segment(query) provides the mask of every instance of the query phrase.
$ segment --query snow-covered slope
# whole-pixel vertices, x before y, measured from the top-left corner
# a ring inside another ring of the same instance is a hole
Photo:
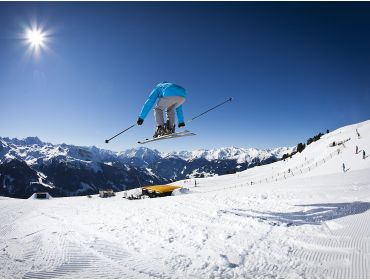
[[[341,128],[324,136],[290,159],[252,168],[239,173],[211,178],[197,179],[197,187],[194,186],[194,179],[176,182],[190,190],[171,197],[131,201],[122,198],[122,192],[113,198],[106,199],[81,197],[59,198],[47,201],[0,198],[0,277],[7,278],[218,278],[370,278],[370,157],[363,158],[362,151],[370,152],[370,120],[362,123]],[[330,147],[334,141],[345,144]],[[356,145],[361,152],[356,154]]]

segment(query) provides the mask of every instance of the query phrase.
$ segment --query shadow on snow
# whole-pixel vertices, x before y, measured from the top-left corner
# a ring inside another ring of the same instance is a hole
[[[295,212],[265,212],[243,209],[220,210],[219,213],[224,214],[233,214],[239,216],[260,219],[258,220],[266,221],[270,224],[275,225],[285,224],[288,226],[297,226],[310,224],[311,225],[319,225],[327,221],[336,219],[351,215],[360,214],[370,210],[370,202],[352,202],[350,203],[329,203],[317,204],[295,205],[300,207],[311,208]]]

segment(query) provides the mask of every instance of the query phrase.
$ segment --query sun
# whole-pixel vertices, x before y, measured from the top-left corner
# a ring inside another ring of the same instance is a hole
[[[39,57],[41,53],[41,52],[46,51],[49,49],[48,44],[50,40],[50,32],[49,32],[39,25],[35,24],[31,26],[25,27],[22,37],[24,43],[27,47],[27,53],[31,55],[32,56]]]
[[[40,30],[35,29],[35,30],[30,29],[30,30],[27,31],[27,33],[26,37],[29,43],[32,46],[36,48],[38,48],[42,47],[45,43],[46,35]]]

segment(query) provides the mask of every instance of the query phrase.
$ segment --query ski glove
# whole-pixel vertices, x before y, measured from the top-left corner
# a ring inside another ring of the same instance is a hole
[[[140,118],[138,118],[137,123],[138,125],[142,125],[144,120]]]
[[[182,122],[178,124],[179,129],[180,128],[185,126],[185,124],[186,123]]]

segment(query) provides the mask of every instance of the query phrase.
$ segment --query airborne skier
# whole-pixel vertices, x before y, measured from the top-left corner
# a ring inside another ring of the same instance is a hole
[[[167,135],[171,134],[175,132],[175,111],[176,111],[178,122],[178,127],[184,127],[185,125],[183,113],[182,109],[182,105],[185,101],[187,94],[184,88],[180,86],[169,82],[165,81],[160,83],[153,89],[143,107],[139,115],[137,122],[138,125],[142,125],[147,115],[156,102],[156,106],[154,108],[154,115],[156,123],[156,129],[153,137],[156,138],[160,136]],[[163,112],[165,111],[167,119],[165,124]]]
[[[184,88],[178,85],[168,82],[161,82],[152,91],[149,97],[143,107],[135,124],[132,125],[105,141],[107,143],[118,136],[138,125],[142,125],[146,116],[154,105],[157,101],[157,103],[154,109],[154,114],[157,126],[155,133],[152,139],[146,139],[142,141],[138,141],[139,144],[143,144],[155,141],[195,135],[195,134],[187,130],[175,133],[175,112],[176,110],[178,121],[178,127],[184,127],[185,123],[181,105],[184,103],[187,94]],[[232,101],[232,96],[223,102],[209,109],[186,121],[188,123],[223,105],[228,102]],[[163,111],[166,111],[167,117],[166,124],[164,121]]]

